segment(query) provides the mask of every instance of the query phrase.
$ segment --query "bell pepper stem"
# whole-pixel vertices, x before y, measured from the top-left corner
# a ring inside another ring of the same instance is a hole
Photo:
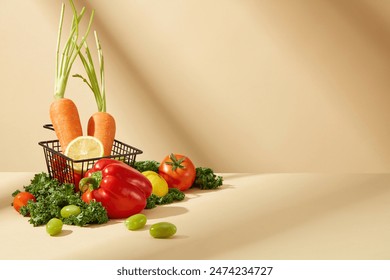
[[[95,171],[97,172],[93,172],[90,177],[86,177],[80,180],[79,184],[79,188],[81,192],[84,192],[88,190],[88,189],[91,190],[91,191],[99,188],[102,178],[102,172],[100,171]]]

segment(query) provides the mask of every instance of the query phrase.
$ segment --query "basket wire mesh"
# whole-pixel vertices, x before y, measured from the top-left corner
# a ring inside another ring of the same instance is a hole
[[[49,176],[56,179],[62,183],[70,183],[77,184],[77,178],[82,177],[86,171],[93,167],[93,166],[99,159],[108,158],[119,160],[133,167],[137,154],[142,154],[141,150],[129,145],[115,139],[110,156],[80,160],[74,160],[64,155],[62,152],[59,140],[40,141],[38,144],[43,147],[44,155]],[[47,129],[54,130],[51,124],[47,124],[42,127]],[[75,171],[75,167],[77,167],[77,172]]]

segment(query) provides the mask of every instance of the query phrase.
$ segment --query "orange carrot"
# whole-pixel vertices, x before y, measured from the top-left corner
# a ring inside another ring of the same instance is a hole
[[[106,112],[96,112],[89,118],[87,129],[87,133],[89,136],[93,136],[99,139],[102,143],[104,147],[104,156],[110,156],[112,148],[115,137],[116,129],[116,125],[115,120],[113,116]]]
[[[81,78],[89,87],[92,91],[94,95],[98,110],[98,111],[91,116],[88,122],[88,130],[87,132],[89,136],[93,136],[99,139],[102,143],[104,147],[104,156],[110,156],[116,132],[116,125],[114,117],[106,112],[106,101],[104,75],[104,63],[103,56],[99,40],[95,31],[95,38],[99,56],[100,72],[100,76],[98,80],[91,54],[89,50],[87,42],[84,43],[85,47],[86,57],[80,52],[79,55],[88,76],[88,80],[79,74],[72,75],[75,77]]]
[[[94,12],[93,10],[92,12],[87,30],[80,43],[78,45],[79,31],[79,24],[85,12],[85,7],[78,13],[72,0],[69,0],[72,9],[73,15],[70,32],[60,57],[60,50],[62,30],[64,18],[65,5],[62,4],[59,27],[58,32],[56,54],[55,85],[54,100],[50,107],[50,118],[63,152],[65,150],[67,145],[75,138],[82,135],[82,128],[77,108],[73,101],[64,97],[68,79],[73,64],[79,53],[80,48],[84,43],[89,32],[93,20]]]
[[[61,98],[56,100],[51,104],[50,109],[50,115],[51,121],[57,137],[61,146],[63,152],[69,143],[71,141],[77,137],[82,135],[82,128],[77,108],[75,104],[72,100],[65,98]]]

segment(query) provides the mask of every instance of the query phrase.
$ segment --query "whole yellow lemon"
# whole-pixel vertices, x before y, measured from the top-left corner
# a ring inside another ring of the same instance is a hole
[[[164,178],[157,173],[153,171],[145,171],[141,173],[151,182],[152,186],[152,193],[160,197],[161,197],[165,196],[168,192],[169,188],[168,189],[168,184]]]

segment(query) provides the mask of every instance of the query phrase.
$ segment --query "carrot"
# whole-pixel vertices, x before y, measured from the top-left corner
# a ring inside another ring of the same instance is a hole
[[[106,112],[97,112],[92,115],[88,121],[87,132],[88,135],[93,136],[99,139],[102,143],[104,147],[104,156],[110,156],[113,144],[115,138],[116,126],[115,120],[113,116]]]
[[[104,147],[104,156],[110,156],[116,132],[116,124],[113,116],[106,112],[106,101],[104,75],[104,63],[102,50],[96,31],[95,33],[96,44],[99,56],[100,72],[100,79],[98,79],[91,54],[89,50],[87,42],[84,43],[86,55],[86,58],[80,51],[79,55],[88,76],[88,80],[79,74],[72,75],[75,77],[81,78],[89,87],[92,91],[94,95],[98,110],[88,119],[87,131],[88,135],[98,138],[102,143]]]
[[[70,99],[65,98],[61,98],[56,100],[51,104],[50,109],[50,115],[51,121],[57,137],[60,143],[63,152],[69,143],[74,139],[79,136],[83,135],[80,119],[77,108],[74,102]]]
[[[90,30],[94,14],[94,10],[92,12],[87,30],[80,43],[78,45],[79,29],[79,24],[85,12],[85,8],[82,8],[80,14],[78,14],[72,0],[69,0],[72,8],[73,16],[70,33],[60,57],[60,46],[65,8],[64,4],[62,3],[57,42],[56,57],[56,67],[54,100],[50,106],[50,118],[63,152],[65,150],[67,145],[75,138],[82,135],[82,128],[80,119],[76,105],[73,101],[64,97],[68,79],[73,64],[78,55],[80,48],[83,45]]]

